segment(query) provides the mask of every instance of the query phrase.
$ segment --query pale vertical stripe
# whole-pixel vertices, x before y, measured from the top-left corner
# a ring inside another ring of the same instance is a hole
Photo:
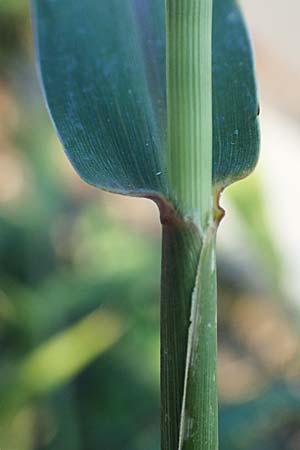
[[[203,230],[211,217],[212,201],[212,68],[211,53],[212,31],[212,0],[167,0],[166,6],[167,46],[167,99],[168,121],[168,173],[172,193],[179,209],[184,214],[193,215]]]

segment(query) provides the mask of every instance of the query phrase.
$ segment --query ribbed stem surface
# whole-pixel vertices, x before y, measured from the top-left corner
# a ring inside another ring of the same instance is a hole
[[[168,167],[171,190],[175,202],[183,214],[192,214],[204,229],[207,224],[211,210],[212,174],[212,60],[211,52],[212,40],[212,6],[213,0],[166,0],[167,60],[167,95],[168,127]]]
[[[188,341],[185,380],[185,388],[183,400],[179,446],[179,450],[218,450],[218,406],[217,383],[217,300],[216,277],[215,244],[215,229],[209,229],[202,246],[192,299]]]
[[[167,164],[171,196],[178,213],[178,218],[172,218],[163,227],[161,341],[162,450],[218,450],[218,413],[216,375],[217,335],[216,315],[217,311],[216,291],[215,237],[212,215],[212,59],[212,0],[166,0],[167,64],[167,97],[168,141]]]
[[[194,228],[183,224],[171,224],[163,225],[162,258],[161,301],[161,432],[162,450],[178,450],[183,397],[184,393],[184,382],[186,367],[187,349],[191,307],[191,301],[197,270],[198,260],[202,244],[199,234]]]
[[[161,432],[162,450],[218,450],[218,412],[217,389],[217,307],[215,251],[215,229],[209,229],[203,242],[196,228],[186,223],[173,223],[163,226],[162,281],[161,315]]]

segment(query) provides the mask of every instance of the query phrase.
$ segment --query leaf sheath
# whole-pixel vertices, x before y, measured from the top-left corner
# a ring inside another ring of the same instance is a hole
[[[218,428],[216,374],[216,338],[217,334],[216,313],[216,279],[215,256],[215,229],[209,229],[203,241],[196,227],[189,223],[182,222],[163,225],[161,320],[161,418],[162,450],[216,450],[218,446]]]

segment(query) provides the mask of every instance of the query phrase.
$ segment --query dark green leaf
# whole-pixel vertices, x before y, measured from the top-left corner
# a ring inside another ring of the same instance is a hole
[[[163,155],[165,122],[164,79],[164,18],[161,0],[144,1],[112,0],[107,1],[89,0],[34,0],[33,5],[40,70],[50,112],[69,159],[81,177],[89,183],[108,190],[140,195],[144,192],[165,192]]]
[[[107,190],[136,195],[148,195],[158,193],[168,196],[165,162],[166,122],[164,0],[101,0],[33,0],[35,29],[41,75],[50,112],[69,159],[81,177],[90,183]],[[257,119],[258,108],[251,50],[246,30],[239,10],[234,0],[215,0],[213,26],[213,181],[222,187],[250,172],[256,163],[259,143]]]
[[[214,183],[219,184],[223,187],[245,176],[254,169],[257,160],[259,147],[259,133],[257,117],[259,110],[256,93],[256,87],[251,47],[245,25],[239,9],[234,0],[215,0],[214,5],[213,34],[213,155],[213,175]]]

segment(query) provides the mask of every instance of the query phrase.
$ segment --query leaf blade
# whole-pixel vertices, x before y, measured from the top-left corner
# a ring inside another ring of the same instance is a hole
[[[254,72],[254,65],[251,44],[241,12],[235,0],[216,0],[214,4],[213,23],[213,110],[214,133],[213,140],[213,180],[221,189],[247,175],[254,169],[257,161],[259,149],[259,135],[258,116],[259,110]]]
[[[89,183],[104,189],[122,193],[166,192],[161,148],[163,144],[162,121],[163,97],[164,88],[160,77],[147,77],[145,61],[153,59],[155,67],[159,67],[159,63],[154,61],[160,58],[156,49],[163,37],[164,30],[159,25],[161,21],[160,8],[151,7],[152,16],[148,18],[150,31],[161,29],[160,36],[156,36],[154,44],[150,45],[149,31],[142,27],[143,13],[140,2],[114,0],[107,2],[70,0],[58,1],[38,1],[33,1],[33,14],[40,71],[50,112],[69,159],[80,176]]]
[[[68,157],[78,173],[84,180],[103,189],[130,195],[169,197],[165,156],[167,118],[166,113],[165,58],[165,7],[163,1],[155,0],[150,3],[143,0],[113,0],[109,2],[90,0],[83,3],[78,0],[33,0],[33,21],[35,25],[36,44],[42,81],[50,113]],[[257,116],[258,109],[252,52],[247,33],[239,8],[234,0],[215,0],[213,16],[213,181],[219,190],[253,170],[258,157],[259,135]]]

